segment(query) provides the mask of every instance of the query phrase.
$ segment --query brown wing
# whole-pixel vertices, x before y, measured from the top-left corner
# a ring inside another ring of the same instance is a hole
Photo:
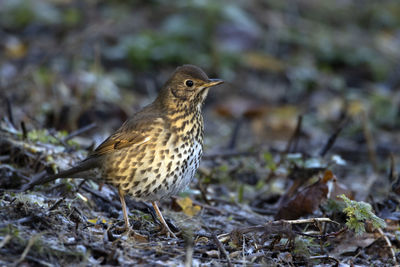
[[[124,123],[121,128],[120,128],[109,137],[101,144],[91,153],[90,157],[94,156],[94,157],[103,155],[129,146],[142,144],[150,141],[152,132],[152,126],[159,124],[164,124],[164,114],[160,112],[158,107],[154,103],[147,106],[137,113],[129,120]]]
[[[139,132],[131,132],[127,133],[125,132],[117,131],[109,137],[101,144],[95,149],[91,155],[92,156],[97,156],[105,154],[113,151],[114,150],[120,149],[129,146],[137,144],[141,144],[149,141],[150,137],[143,134]]]

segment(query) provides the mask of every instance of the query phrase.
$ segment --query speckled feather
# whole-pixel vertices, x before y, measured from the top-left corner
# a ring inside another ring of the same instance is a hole
[[[203,146],[203,119],[201,113],[201,107],[208,93],[209,87],[214,86],[223,82],[210,80],[200,68],[192,65],[185,65],[178,68],[164,85],[155,101],[138,112],[100,145],[83,161],[75,167],[52,176],[46,177],[46,182],[59,177],[70,177],[93,178],[86,176],[87,170],[95,168],[99,169],[102,177],[106,183],[110,184],[136,199],[148,201],[156,201],[177,194],[187,186],[194,176],[200,162]],[[193,81],[193,86],[186,86],[187,79]],[[32,186],[43,182],[35,181]]]

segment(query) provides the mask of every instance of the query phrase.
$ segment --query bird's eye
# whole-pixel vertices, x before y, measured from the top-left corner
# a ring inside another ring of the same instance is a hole
[[[187,80],[186,79],[185,84],[187,87],[192,87],[194,83],[192,80]]]

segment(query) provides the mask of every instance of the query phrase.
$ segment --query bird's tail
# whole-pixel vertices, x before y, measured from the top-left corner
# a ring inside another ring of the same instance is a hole
[[[22,192],[25,191],[32,189],[34,186],[44,184],[55,180],[59,178],[82,178],[86,179],[90,178],[83,174],[89,170],[98,167],[98,161],[90,158],[83,161],[79,164],[76,166],[66,170],[60,171],[59,173],[51,175],[46,175],[40,174],[33,178],[32,181],[22,187],[20,191]]]

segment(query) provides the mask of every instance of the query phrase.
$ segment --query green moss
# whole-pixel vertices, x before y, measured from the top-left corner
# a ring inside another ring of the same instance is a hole
[[[362,201],[359,202],[351,200],[343,194],[340,197],[344,202],[346,206],[343,211],[348,217],[346,223],[347,226],[357,234],[361,234],[365,232],[365,228],[364,224],[366,221],[370,221],[374,228],[382,228],[386,227],[385,221],[377,216],[373,213],[372,208],[370,204]]]

